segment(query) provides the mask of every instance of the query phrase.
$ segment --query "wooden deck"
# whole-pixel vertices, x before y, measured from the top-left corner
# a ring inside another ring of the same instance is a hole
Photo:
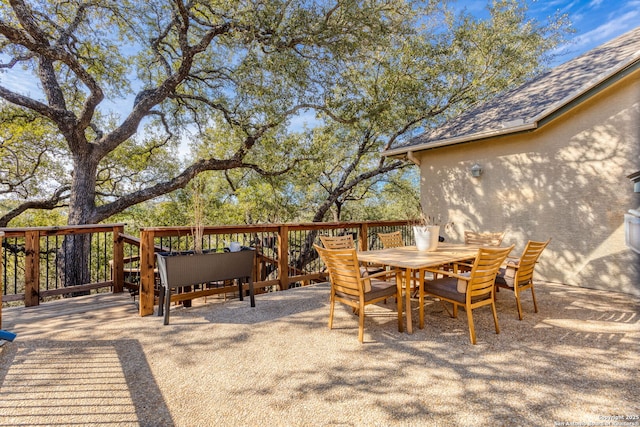
[[[5,308],[4,327],[19,333],[15,341],[0,346],[0,425],[173,426],[213,425],[234,426],[259,425],[307,426],[314,425],[460,426],[513,425],[553,425],[557,422],[596,423],[608,416],[640,414],[638,399],[640,355],[640,299],[626,295],[543,283],[536,290],[541,313],[532,313],[530,297],[524,296],[525,319],[519,322],[512,294],[503,291],[497,296],[501,334],[495,335],[490,310],[474,312],[479,345],[469,345],[465,314],[450,319],[440,303],[431,301],[426,308],[426,327],[411,334],[397,332],[394,302],[367,307],[364,345],[357,341],[357,320],[348,308],[337,305],[333,331],[328,329],[328,290],[326,284],[258,295],[253,309],[247,300],[195,300],[193,307],[173,309],[171,325],[163,326],[161,316],[139,317],[137,305],[128,294],[106,294],[62,300],[35,307]],[[415,321],[418,309],[416,300],[411,307]]]

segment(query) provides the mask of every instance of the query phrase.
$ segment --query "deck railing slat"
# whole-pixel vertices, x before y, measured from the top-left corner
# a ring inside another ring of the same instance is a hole
[[[6,304],[22,300],[26,306],[39,305],[45,298],[81,291],[109,288],[114,292],[121,292],[126,288],[137,291],[140,297],[140,315],[153,313],[156,293],[155,252],[186,250],[193,244],[192,227],[147,227],[140,229],[140,237],[124,234],[125,224],[97,224],[94,225],[18,228],[2,228],[1,280],[0,293]],[[321,262],[312,252],[310,244],[322,233],[331,234],[354,233],[359,250],[367,250],[378,246],[376,232],[400,229],[408,236],[408,221],[390,221],[266,224],[204,226],[203,246],[207,249],[220,250],[231,241],[237,241],[246,246],[253,246],[259,249],[254,272],[255,289],[270,290],[285,290],[292,286],[306,285],[315,280],[325,280]],[[90,235],[90,252],[81,254],[90,276],[76,279],[82,283],[61,283],[60,274],[68,263],[60,264],[57,260],[65,238],[83,240],[83,235]]]

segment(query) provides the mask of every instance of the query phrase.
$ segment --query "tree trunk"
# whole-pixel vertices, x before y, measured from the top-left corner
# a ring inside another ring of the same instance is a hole
[[[303,270],[311,262],[318,258],[318,254],[313,247],[313,245],[318,234],[318,230],[312,230],[308,234],[302,247],[298,258],[292,262],[299,270]],[[337,199],[334,194],[331,194],[317,210],[312,221],[315,222],[322,222],[333,204]],[[340,213],[333,212],[333,218],[335,222],[340,222]],[[336,204],[338,206],[337,201]]]
[[[93,160],[89,155],[78,155],[74,157],[74,169],[72,173],[71,195],[70,199],[68,225],[79,225],[90,224],[94,221],[95,211],[95,198],[96,178],[98,161]]]
[[[335,209],[332,210],[334,223],[335,222],[339,222],[341,217],[342,205],[342,203],[340,201],[336,200],[334,204],[335,208]]]
[[[77,235],[66,235],[57,254],[58,277],[63,287],[71,287],[84,284],[91,283],[89,263],[90,246],[91,240],[89,234],[81,234]],[[71,296],[89,295],[89,291],[83,291],[81,292],[71,292]]]
[[[79,225],[90,224],[94,221],[95,211],[95,195],[97,162],[93,161],[88,155],[84,156],[74,156],[74,168],[72,174],[72,186],[69,210],[68,225]],[[66,235],[57,256],[58,275],[61,283],[64,287],[70,287],[91,282],[90,274],[89,257],[91,246],[91,236],[88,234]],[[86,295],[90,291],[70,293],[73,296]]]

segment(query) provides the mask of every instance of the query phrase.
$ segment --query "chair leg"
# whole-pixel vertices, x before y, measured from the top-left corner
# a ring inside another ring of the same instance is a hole
[[[470,335],[471,342],[474,346],[476,343],[476,336],[473,319],[472,310],[469,306],[466,306],[466,310]]]
[[[493,315],[496,333],[497,334],[501,333],[500,332],[500,330],[497,316],[497,312],[495,302],[492,302],[491,306]]]
[[[398,330],[399,332],[403,332],[403,326],[402,309],[402,305],[397,303],[398,326]]]
[[[404,327],[402,315],[402,303],[397,302],[398,326],[399,333],[404,331]],[[398,295],[400,295],[400,300],[401,300],[403,280],[403,278],[400,274],[396,274],[396,301],[398,301]]]
[[[537,313],[538,313],[538,308],[536,299],[534,289],[533,283],[531,283],[531,288],[532,298],[534,306],[534,312]]]
[[[424,294],[421,289],[419,293],[419,329],[424,329]]]
[[[520,296],[517,290],[514,290],[515,297],[516,301],[519,318],[519,320],[522,320],[523,318],[522,307],[521,305]]]
[[[359,309],[359,339],[360,343],[363,343],[364,335],[364,308],[362,305]]]
[[[454,304],[452,304],[453,308],[453,313],[450,311],[449,310],[447,306],[443,300],[439,300],[441,304],[450,316],[450,317],[455,318],[457,317],[457,306]]]
[[[330,302],[330,307],[329,320],[328,325],[329,329],[332,329],[333,320],[334,312],[335,300],[333,295],[331,295]]]

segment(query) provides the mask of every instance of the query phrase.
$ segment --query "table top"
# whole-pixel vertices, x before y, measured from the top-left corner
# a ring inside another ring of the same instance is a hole
[[[369,262],[403,268],[417,269],[435,267],[453,262],[466,260],[477,256],[479,246],[473,246],[461,244],[440,243],[435,251],[418,251],[416,246],[404,246],[393,248],[358,252],[358,261]]]

